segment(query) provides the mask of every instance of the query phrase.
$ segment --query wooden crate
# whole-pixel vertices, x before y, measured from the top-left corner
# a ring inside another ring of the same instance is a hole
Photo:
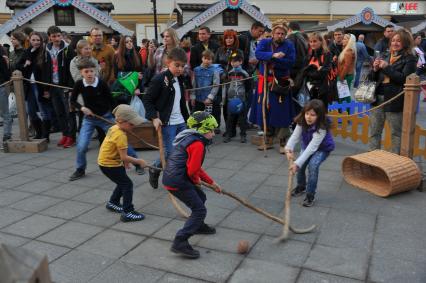
[[[148,143],[152,144],[153,145],[158,146],[158,140],[157,133],[152,123],[148,122],[138,126],[137,126],[132,130],[137,136],[141,138]],[[132,135],[128,133],[128,141],[130,145],[137,149],[152,149],[151,147],[145,144]]]
[[[7,153],[40,153],[46,151],[48,147],[48,144],[46,139],[34,139],[29,141],[13,140],[8,140],[8,141],[4,143],[4,152]]]

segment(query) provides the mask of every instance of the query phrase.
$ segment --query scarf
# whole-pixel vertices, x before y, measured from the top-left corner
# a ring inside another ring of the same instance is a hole
[[[395,53],[391,53],[390,60],[389,64],[392,65],[398,60],[401,58],[401,54]],[[383,84],[388,83],[390,83],[390,79],[386,74],[384,77]]]

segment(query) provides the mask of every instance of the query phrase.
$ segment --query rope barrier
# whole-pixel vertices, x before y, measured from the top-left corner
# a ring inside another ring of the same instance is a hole
[[[388,104],[395,100],[404,94],[404,91],[403,91],[399,93],[399,94],[392,98],[387,101],[386,101],[381,104],[374,107],[361,112],[356,113],[352,114],[327,114],[328,118],[329,117],[348,118],[360,115],[365,114],[369,112],[377,109],[383,107]]]
[[[252,76],[247,78],[246,78],[223,83],[209,86],[195,88],[187,89],[185,90],[189,91],[193,91],[205,89],[210,88],[223,86],[234,83],[242,81],[250,80],[256,78],[256,76]],[[72,88],[49,83],[42,82],[25,78],[18,78],[29,82],[53,87],[65,89],[70,90],[74,89]],[[147,93],[145,93],[140,93],[140,95],[143,95]]]
[[[0,87],[6,86],[7,85],[11,83],[13,81],[11,80],[8,81],[1,84],[0,83]]]

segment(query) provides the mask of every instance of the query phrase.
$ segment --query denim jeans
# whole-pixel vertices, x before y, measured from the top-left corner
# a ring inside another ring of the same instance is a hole
[[[316,151],[302,166],[299,170],[297,174],[297,186],[305,186],[307,193],[314,195],[316,193],[317,185],[318,180],[319,168],[322,162],[329,156],[329,152],[321,151]],[[305,173],[307,167],[309,171],[308,176],[308,181],[306,184],[306,175]]]
[[[94,131],[96,126],[102,128],[104,132],[107,132],[111,125],[99,119],[92,117],[85,116],[83,119],[82,127],[79,134],[78,138],[77,147],[77,151],[76,168],[79,169],[85,170],[87,165],[86,154],[89,145]],[[109,121],[114,122],[114,118],[110,112],[109,112],[102,116]]]
[[[173,142],[176,136],[182,131],[186,129],[186,124],[184,123],[180,123],[182,124],[172,125],[167,125],[162,127],[163,145],[164,143],[165,153],[165,159],[167,160],[168,157],[171,153],[173,149]],[[153,165],[156,167],[161,167],[161,161],[159,157],[157,160],[155,160]]]
[[[12,133],[12,118],[9,113],[9,92],[8,94],[5,87],[0,87],[0,114],[3,119],[3,136],[6,137],[11,137]]]
[[[99,166],[102,173],[106,176],[113,182],[117,185],[112,194],[110,198],[110,202],[119,206],[121,197],[123,198],[123,209],[124,213],[126,213],[134,211],[134,207],[132,203],[133,191],[133,184],[131,180],[127,175],[124,166],[116,167],[109,167]]]
[[[70,130],[69,115],[69,109],[68,96],[64,94],[63,90],[55,87],[53,87],[50,91],[50,97],[52,102],[53,108],[55,112],[57,120],[58,120],[59,126],[62,132],[63,136],[69,136],[69,138],[72,134]]]
[[[84,116],[83,120],[82,127],[79,134],[77,144],[77,151],[76,168],[78,169],[85,170],[87,165],[86,154],[94,131],[96,127],[100,128],[106,133],[111,126],[111,125],[99,119],[92,117]],[[132,157],[138,158],[135,150],[132,146],[128,145],[127,154]],[[114,122],[114,118],[110,112],[107,113],[102,116],[109,121]]]
[[[37,85],[35,84],[31,84],[31,89],[34,94],[38,108],[40,112],[41,118],[44,121],[51,121],[52,119],[53,113],[53,109],[52,105],[49,101],[41,99],[39,96],[41,95],[38,91]]]
[[[360,81],[362,70],[363,65],[361,64],[357,64],[356,67],[356,73],[354,83],[354,88],[358,88]]]
[[[27,113],[30,120],[35,120],[39,119],[37,112],[38,112],[38,107],[36,93],[34,93],[32,84],[30,84],[30,87],[26,97],[26,103]]]
[[[191,209],[191,214],[185,223],[183,228],[177,232],[176,237],[187,239],[193,235],[200,227],[204,222],[207,212],[205,205],[206,197],[205,193],[200,189],[199,189],[194,186],[191,188],[185,188],[184,190],[172,191],[169,192],[185,204],[185,205]]]

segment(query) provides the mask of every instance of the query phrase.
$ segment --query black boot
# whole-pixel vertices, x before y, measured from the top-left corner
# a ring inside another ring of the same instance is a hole
[[[153,189],[157,189],[158,187],[158,181],[160,174],[161,171],[156,169],[150,168],[149,171],[149,182]]]
[[[50,142],[49,135],[50,135],[51,121],[49,120],[43,120],[41,125],[42,127],[42,138],[44,138],[48,141],[46,142]]]
[[[202,234],[207,235],[216,234],[216,230],[215,228],[208,225],[204,223],[200,226],[200,228],[193,234]]]
[[[39,119],[34,119],[36,120],[31,120],[31,123],[35,131],[35,134],[34,139],[41,139],[43,135],[42,134],[42,121]]]
[[[176,253],[188,258],[195,259],[199,258],[201,256],[200,255],[199,251],[193,249],[191,245],[189,244],[188,239],[176,236],[174,240],[171,249],[172,252]]]

